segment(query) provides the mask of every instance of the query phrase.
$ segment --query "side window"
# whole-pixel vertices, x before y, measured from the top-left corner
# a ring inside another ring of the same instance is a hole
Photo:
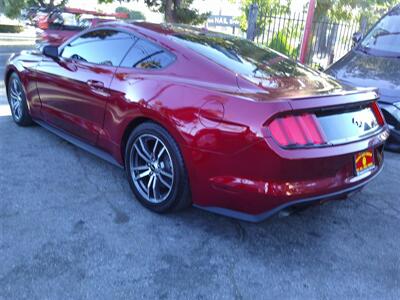
[[[96,64],[114,66],[118,66],[125,55],[134,42],[134,38],[129,34],[113,30],[96,30],[83,35],[73,41],[63,49],[61,56],[65,58],[83,61]]]
[[[145,40],[139,39],[132,48],[131,48],[121,64],[121,66],[126,67],[144,69],[160,69],[165,67],[172,63],[176,59],[172,54],[152,43]]]

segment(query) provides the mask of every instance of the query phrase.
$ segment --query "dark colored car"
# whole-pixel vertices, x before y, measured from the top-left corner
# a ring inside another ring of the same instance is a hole
[[[46,46],[42,52],[24,52],[11,58],[6,68],[5,82],[13,117],[17,124],[25,126],[35,122],[73,143],[125,169],[131,187],[138,200],[149,209],[159,212],[181,209],[193,204],[207,210],[250,221],[259,221],[284,208],[297,204],[344,197],[362,187],[379,173],[383,164],[383,144],[388,135],[387,126],[376,103],[377,95],[375,90],[353,88],[340,84],[328,76],[303,66],[271,50],[259,47],[250,41],[187,27],[141,23],[137,24],[109,23],[83,32],[58,47]]]
[[[379,105],[390,128],[391,132],[388,144],[390,148],[400,150],[400,6],[396,6],[379,20],[366,35],[364,38],[358,33],[354,35],[356,46],[342,58],[327,69],[326,73],[330,74],[343,83],[364,87],[378,87],[380,96]]]

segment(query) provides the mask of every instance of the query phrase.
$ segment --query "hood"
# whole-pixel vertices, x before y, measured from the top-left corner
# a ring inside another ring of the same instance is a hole
[[[400,101],[400,58],[392,57],[383,57],[375,56],[363,53],[356,50],[352,50],[347,55],[327,69],[326,72],[342,82],[348,84],[361,87],[373,87],[378,88],[382,101],[391,103]]]
[[[43,58],[42,54],[37,50],[22,50],[19,54],[17,53],[12,54],[8,61],[7,62],[8,65],[12,64],[16,66],[17,66],[17,68],[21,67],[27,69],[34,68]]]

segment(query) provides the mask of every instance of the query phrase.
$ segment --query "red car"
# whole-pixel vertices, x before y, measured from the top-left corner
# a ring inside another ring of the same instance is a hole
[[[87,28],[92,27],[101,23],[113,20],[117,17],[120,18],[127,18],[127,14],[123,13],[113,13],[109,14],[73,8],[65,8],[62,10],[57,9],[49,13],[42,13],[37,15],[34,21],[34,25],[37,27],[36,40],[37,47],[40,48],[45,45],[49,44],[58,46],[79,32]]]
[[[376,103],[378,96],[375,90],[353,88],[342,85],[330,77],[299,64],[267,48],[261,48],[246,40],[188,27],[144,23],[132,24],[113,22],[92,28],[72,38],[59,47],[46,46],[42,52],[24,52],[10,58],[6,71],[5,81],[13,118],[18,125],[25,126],[35,122],[73,143],[125,169],[132,190],[138,200],[149,209],[159,212],[181,209],[193,205],[213,212],[250,221],[259,221],[282,209],[293,205],[343,197],[359,189],[380,173],[383,163],[383,144],[388,135],[387,126]]]

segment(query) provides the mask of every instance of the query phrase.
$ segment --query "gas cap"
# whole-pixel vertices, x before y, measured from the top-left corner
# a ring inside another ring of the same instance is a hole
[[[224,107],[222,103],[218,100],[209,100],[204,103],[200,109],[199,114],[199,119],[202,125],[207,128],[211,128],[219,126],[219,125],[222,121],[224,117]]]

